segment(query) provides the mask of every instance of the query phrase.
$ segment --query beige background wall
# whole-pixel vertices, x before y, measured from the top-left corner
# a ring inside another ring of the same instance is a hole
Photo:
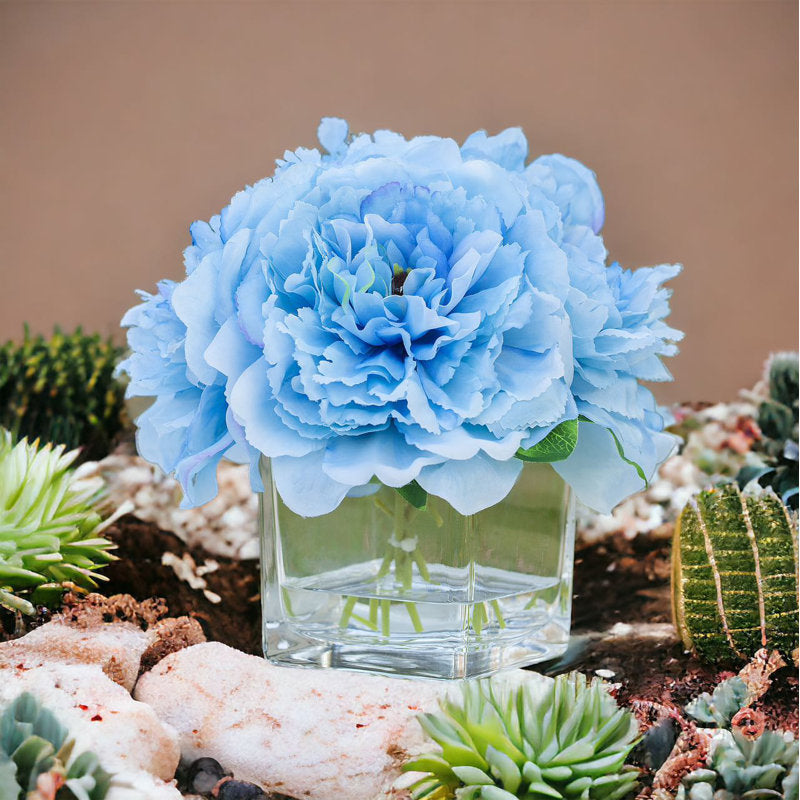
[[[612,256],[627,266],[682,260],[686,271],[675,283],[674,322],[688,332],[681,356],[673,360],[676,383],[658,390],[660,399],[724,399],[757,378],[763,358],[771,349],[797,347],[797,10],[795,2],[569,2],[223,2],[0,2],[0,338],[19,336],[24,319],[40,332],[57,322],[112,332],[137,288],[149,288],[161,277],[180,278],[189,222],[216,213],[239,187],[272,172],[273,160],[288,147],[313,144],[320,115],[345,115],[357,131],[389,126],[408,135],[434,133],[462,138],[475,129],[523,125],[535,154],[559,151],[577,157],[597,171],[607,202],[605,238]]]

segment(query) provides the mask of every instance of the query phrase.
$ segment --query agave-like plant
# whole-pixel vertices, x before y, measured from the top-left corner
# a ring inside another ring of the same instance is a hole
[[[103,770],[96,755],[88,751],[73,757],[74,742],[68,738],[68,731],[49,710],[45,708],[29,693],[24,693],[11,703],[0,717],[0,800],[104,800],[111,782],[111,776]]]
[[[52,605],[59,602],[65,588],[84,590],[96,588],[98,580],[107,580],[97,570],[116,558],[109,551],[116,546],[100,534],[110,520],[104,520],[99,510],[104,491],[102,479],[79,478],[72,466],[78,455],[77,451],[65,452],[65,447],[48,445],[41,447],[24,439],[14,445],[10,432],[0,429],[0,605],[30,615],[35,613],[35,604]]]
[[[439,714],[423,714],[418,720],[425,731],[442,750],[408,761],[404,770],[427,773],[410,787],[415,800],[443,800],[456,797],[460,800],[566,799],[571,800],[620,800],[634,790],[640,770],[624,764],[640,735],[634,715],[618,706],[599,679],[588,680],[582,675],[575,673],[548,680],[531,680],[510,688],[492,679],[465,683],[461,704],[446,699]]]

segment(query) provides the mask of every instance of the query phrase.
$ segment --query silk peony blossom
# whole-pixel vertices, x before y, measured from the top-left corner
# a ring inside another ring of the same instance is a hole
[[[670,379],[660,357],[674,355],[681,334],[666,325],[669,292],[662,286],[680,267],[664,266],[628,271],[609,265],[600,232],[604,218],[603,199],[593,173],[578,162],[560,155],[543,156],[526,167],[527,143],[519,128],[493,136],[475,132],[460,148],[453,140],[430,136],[407,139],[388,131],[350,137],[344,121],[324,118],[318,132],[322,149],[288,151],[273,176],[238,193],[218,217],[192,225],[192,244],[185,252],[186,277],[179,283],[164,282],[125,316],[131,354],[121,367],[130,377],[129,394],[155,397],[155,402],[139,419],[138,446],[143,456],[180,478],[189,505],[206,502],[216,494],[216,466],[222,456],[251,463],[254,486],[258,490],[257,460],[269,456],[277,489],[286,505],[304,517],[325,514],[374,479],[399,489],[413,482],[469,515],[504,499],[523,467],[519,455],[535,453],[568,426],[578,437],[553,465],[587,504],[603,512],[644,485],[674,446],[651,395],[639,382]]]

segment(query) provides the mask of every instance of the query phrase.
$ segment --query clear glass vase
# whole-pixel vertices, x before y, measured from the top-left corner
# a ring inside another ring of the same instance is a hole
[[[511,493],[497,505],[471,516],[462,516],[440,498],[429,496],[425,509],[417,509],[392,488],[376,483],[343,501],[335,511],[322,517],[304,518],[287,509],[276,492],[266,458],[261,466],[266,490],[261,497],[263,636],[265,656],[274,663],[349,669],[396,675],[454,679],[489,675],[501,669],[548,660],[565,652],[570,625],[575,514],[568,487],[548,464],[527,463]]]

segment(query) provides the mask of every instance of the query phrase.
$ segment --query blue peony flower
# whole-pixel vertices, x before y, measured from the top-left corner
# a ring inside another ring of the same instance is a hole
[[[217,218],[192,225],[192,245],[185,251],[186,278],[179,284],[164,283],[124,318],[132,354],[122,367],[131,377],[129,393],[156,397],[154,405],[139,419],[138,445],[143,455],[179,477],[190,504],[205,502],[216,494],[215,470],[221,456],[257,463],[262,454],[270,458],[277,489],[288,507],[307,517],[327,513],[374,478],[397,488],[414,481],[467,515],[494,504],[509,493],[522,467],[518,451],[537,447],[559,424],[578,420],[578,442],[570,456],[554,465],[582,499],[603,512],[644,485],[674,445],[651,395],[638,381],[670,378],[659,357],[674,354],[679,333],[665,325],[669,293],[661,285],[680,270],[668,265],[631,272],[607,264],[602,238],[603,200],[593,174],[578,162],[558,155],[541,157],[526,167],[527,143],[520,129],[471,135],[462,146],[441,137],[404,138],[387,130],[349,138],[346,122],[325,118],[318,132],[323,149],[288,152],[272,177],[240,192]]]

